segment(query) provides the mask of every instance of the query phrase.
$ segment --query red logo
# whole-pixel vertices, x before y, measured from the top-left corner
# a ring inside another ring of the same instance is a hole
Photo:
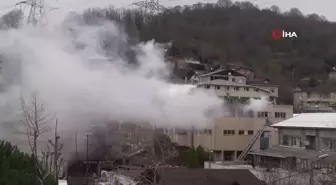
[[[278,29],[274,29],[272,32],[272,37],[275,39],[280,39],[282,36],[282,31]]]

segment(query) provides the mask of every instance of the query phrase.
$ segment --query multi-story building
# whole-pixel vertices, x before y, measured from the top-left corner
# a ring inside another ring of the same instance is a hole
[[[293,97],[294,109],[297,112],[303,113],[304,112],[336,112],[336,89],[334,88],[336,80],[336,69],[334,68],[329,72],[327,80],[317,80],[316,84],[308,84],[313,78],[306,78],[306,82],[308,85],[300,87],[295,88]]]
[[[335,112],[336,110],[336,92],[323,93],[315,91],[311,91],[311,92],[304,91],[299,88],[297,88],[294,92],[294,107],[297,111],[298,112]]]
[[[273,125],[271,126],[278,129],[279,145],[271,147],[265,150],[253,151],[249,153],[249,159],[254,161],[256,165],[260,165],[262,166],[269,165],[269,167],[276,167],[288,168],[288,167],[296,169],[303,169],[312,168],[311,163],[312,161],[317,162],[313,165],[328,167],[336,158],[336,113],[302,113],[292,118]],[[318,160],[321,155],[326,154],[330,157],[324,160]],[[335,164],[332,169],[335,170]]]
[[[192,77],[192,83],[202,88],[209,89],[213,89],[219,97],[226,99],[231,102],[238,102],[243,103],[247,100],[251,98],[259,99],[263,97],[268,97],[271,101],[275,101],[278,97],[278,86],[270,83],[270,81],[266,78],[260,81],[261,80],[254,79],[250,80],[247,76],[233,69],[220,69],[215,71],[197,76]],[[249,72],[250,77],[252,72]]]
[[[222,98],[227,102],[226,107],[233,108],[232,114],[227,117],[216,118],[207,129],[188,131],[178,131],[176,136],[174,137],[174,141],[181,145],[194,146],[200,145],[206,149],[213,152],[214,159],[218,161],[229,160],[235,160],[252,140],[257,132],[265,127],[265,129],[260,138],[259,137],[251,149],[258,150],[270,147],[278,144],[278,138],[277,129],[264,124],[267,117],[271,124],[293,117],[293,106],[289,105],[276,105],[276,101],[278,97],[278,86],[270,83],[270,80],[266,78],[257,78],[253,70],[245,67],[234,68],[231,66],[225,69],[221,69],[208,73],[195,76],[191,79],[191,82],[201,88],[213,90],[217,96]],[[269,103],[258,110],[252,110],[250,114],[246,114],[246,106],[252,98],[256,99],[269,98]]]
[[[257,132],[264,127],[266,127],[263,134],[257,140],[251,150],[258,150],[267,148],[278,144],[278,134],[277,129],[266,124],[265,120],[267,117],[271,124],[287,119],[292,117],[293,113],[292,110],[292,106],[282,106],[269,104],[265,110],[268,110],[258,112],[250,117],[239,117],[234,116],[217,118],[209,125],[207,129],[194,129],[194,131],[181,130],[177,131],[173,141],[181,145],[188,146],[201,146],[206,149],[213,152],[214,160],[218,161],[231,160],[235,160],[247,146],[250,143]]]

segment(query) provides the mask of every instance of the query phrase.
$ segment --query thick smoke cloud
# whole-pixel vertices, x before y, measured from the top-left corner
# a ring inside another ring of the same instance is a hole
[[[170,68],[164,61],[164,48],[152,41],[132,46],[128,45],[128,37],[116,23],[103,21],[93,25],[86,25],[79,16],[75,15],[69,17],[59,25],[39,27],[24,26],[19,29],[6,30],[0,31],[0,53],[2,62],[1,71],[0,118],[1,123],[0,131],[1,139],[6,139],[20,145],[25,137],[16,133],[21,127],[20,106],[20,95],[28,99],[31,93],[37,93],[38,100],[47,106],[49,112],[56,115],[59,121],[58,131],[64,143],[66,143],[64,155],[74,149],[74,134],[78,133],[79,148],[84,146],[85,136],[89,127],[96,124],[101,124],[111,121],[142,123],[150,123],[160,127],[178,127],[182,128],[199,127],[206,127],[210,122],[212,117],[224,115],[226,111],[222,101],[211,92],[206,92],[189,85],[179,85],[170,83],[166,78],[170,72]],[[128,61],[124,54],[131,51],[138,64]],[[52,138],[52,134],[48,134],[40,138],[45,141]]]
[[[87,25],[77,19],[67,19],[63,24],[52,27],[36,27],[24,26],[19,29],[0,31],[0,48],[2,59],[2,92],[0,96],[1,104],[2,123],[1,132],[6,133],[20,126],[20,94],[28,99],[31,93],[36,92],[40,101],[48,107],[48,111],[57,115],[59,122],[59,132],[62,138],[71,140],[75,132],[84,133],[90,125],[110,120],[140,123],[150,123],[165,127],[174,126],[188,128],[192,126],[206,126],[210,119],[205,115],[210,109],[212,113],[222,113],[222,102],[215,96],[199,90],[190,91],[194,86],[175,85],[168,82],[165,78],[169,72],[169,68],[164,61],[164,50],[153,42],[142,43],[132,47],[132,51],[136,53],[137,66],[130,67],[129,62],[125,61],[125,57],[120,55],[127,47],[127,35],[122,32],[118,25],[112,22],[102,22],[97,25]],[[108,46],[106,51],[106,42]]]

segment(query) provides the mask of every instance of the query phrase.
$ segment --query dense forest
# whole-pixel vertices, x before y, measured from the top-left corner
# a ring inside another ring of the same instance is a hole
[[[207,64],[241,63],[255,70],[258,75],[269,78],[275,83],[280,85],[280,94],[282,102],[288,104],[292,103],[292,89],[304,78],[308,79],[311,86],[315,87],[320,80],[326,77],[327,73],[333,66],[336,59],[336,39],[334,35],[336,31],[336,24],[328,21],[322,16],[316,14],[304,15],[297,8],[293,8],[286,12],[282,12],[278,6],[272,6],[267,9],[261,9],[250,2],[239,2],[233,3],[229,0],[220,0],[215,4],[197,4],[183,7],[179,6],[168,9],[160,13],[150,15],[140,10],[117,10],[112,8],[88,10],[80,17],[89,24],[96,24],[100,18],[121,22],[130,37],[129,42],[134,43],[154,39],[161,43],[171,42],[172,46],[167,54],[174,57],[190,57]],[[272,36],[273,29],[280,29],[297,32],[298,38],[276,40]],[[13,19],[7,16],[2,19],[8,22]],[[324,90],[334,86],[333,84],[325,85]],[[9,26],[16,27],[12,22]],[[130,51],[128,55],[132,56]]]
[[[326,78],[328,72],[333,66],[336,59],[336,39],[334,35],[336,31],[336,24],[328,21],[322,16],[316,14],[304,15],[297,8],[293,8],[286,12],[282,12],[278,6],[272,6],[267,9],[260,9],[255,5],[249,2],[239,2],[233,3],[229,0],[221,0],[216,4],[196,4],[191,6],[175,7],[158,14],[150,15],[137,11],[129,11],[121,13],[111,9],[87,11],[84,15],[89,22],[94,22],[93,15],[123,22],[127,31],[130,35],[143,41],[154,39],[158,42],[172,42],[172,47],[168,52],[168,56],[181,57],[190,57],[207,64],[241,63],[255,70],[257,74],[268,78],[280,85],[280,95],[283,103],[292,104],[292,89],[304,78],[314,78],[309,82],[318,81],[315,78]],[[280,29],[297,32],[298,38],[283,39],[277,40],[272,37],[273,29]],[[311,85],[315,87],[316,83]]]

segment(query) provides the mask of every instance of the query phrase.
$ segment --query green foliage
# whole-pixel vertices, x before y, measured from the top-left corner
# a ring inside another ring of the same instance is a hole
[[[199,146],[195,149],[190,149],[188,153],[185,161],[185,165],[189,168],[203,168],[204,166],[204,162],[208,160],[208,158],[209,154],[206,152],[204,150],[201,146]]]
[[[23,185],[21,184],[30,185],[40,185],[42,184],[39,179],[43,179],[43,185],[53,185],[57,184],[55,180],[51,175],[47,175],[44,179],[42,174],[46,173],[41,173],[38,167],[39,164],[34,156],[30,156],[26,154],[19,151],[16,146],[11,145],[10,142],[0,141],[0,185]]]

